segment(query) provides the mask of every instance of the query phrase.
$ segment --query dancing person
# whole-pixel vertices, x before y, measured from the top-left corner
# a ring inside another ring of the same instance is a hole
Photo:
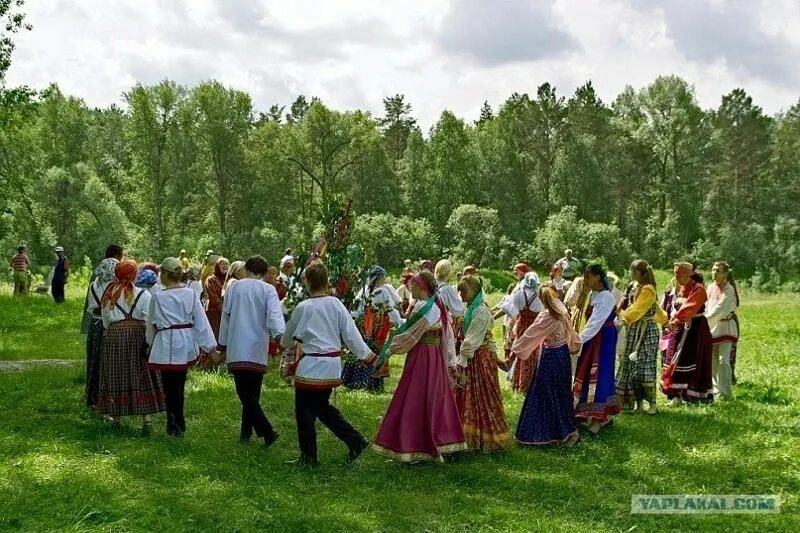
[[[159,371],[162,379],[167,414],[166,431],[167,435],[182,438],[186,431],[184,411],[186,378],[188,369],[196,363],[198,358],[198,348],[207,353],[213,352],[216,346],[216,340],[196,292],[182,283],[183,269],[180,259],[172,257],[164,259],[160,266],[160,277],[164,289],[152,295],[146,321],[146,337],[150,350],[148,365],[149,369]]]
[[[618,314],[617,325],[626,327],[626,340],[624,349],[621,355],[616,380],[616,390],[622,410],[633,410],[635,404],[636,412],[644,412],[644,400],[648,403],[648,414],[657,414],[656,389],[658,345],[660,336],[660,326],[667,323],[666,313],[658,306],[655,277],[652,268],[645,260],[637,259],[631,265],[630,271],[633,285],[628,292],[629,305]]]
[[[694,403],[713,401],[712,370],[712,339],[708,321],[704,314],[707,294],[703,285],[693,279],[695,273],[691,263],[681,262],[675,264],[673,271],[676,285],[669,298],[670,306],[666,311],[670,319],[666,326],[666,333],[662,340],[665,345],[661,389],[673,405],[678,405],[685,401]]]
[[[224,353],[228,370],[233,376],[237,395],[242,406],[240,440],[244,444],[251,439],[253,432],[264,441],[265,446],[270,447],[280,436],[266,416],[260,402],[263,378],[267,368],[267,354],[269,338],[279,340],[284,331],[285,325],[276,292],[273,286],[263,282],[268,266],[266,260],[260,256],[252,256],[245,263],[245,277],[231,286],[225,296],[218,340],[220,352]]]
[[[51,293],[55,302],[59,304],[65,302],[65,286],[68,282],[69,272],[69,262],[65,254],[62,246],[55,247],[56,261],[51,274]]]
[[[89,287],[89,297],[86,304],[86,312],[91,317],[87,332],[86,345],[86,368],[85,401],[87,407],[93,408],[97,405],[100,388],[100,365],[102,350],[102,343],[105,331],[102,319],[101,302],[102,297],[109,284],[114,281],[116,273],[116,267],[119,262],[116,258],[106,258],[100,263],[95,272],[96,276]]]
[[[568,311],[559,298],[556,288],[550,282],[539,288],[538,296],[544,308],[533,323],[513,344],[512,351],[520,359],[527,359],[537,348],[541,347],[538,369],[526,396],[519,418],[515,435],[517,442],[524,445],[543,445],[560,444],[571,446],[578,442],[579,438],[572,393],[571,353],[578,353],[581,348],[581,339],[574,330]]]
[[[503,406],[497,370],[497,352],[492,335],[493,319],[491,311],[485,302],[485,296],[480,278],[472,275],[462,276],[457,288],[466,307],[464,319],[461,325],[463,337],[456,363],[461,372],[456,390],[456,402],[462,423],[465,440],[469,448],[485,452],[490,452],[507,449],[509,442],[509,434]]]
[[[539,282],[538,274],[529,270],[524,276],[521,282],[514,290],[509,298],[501,302],[499,312],[496,317],[503,313],[514,320],[514,338],[520,337],[534,321],[543,308],[538,296]],[[512,391],[526,394],[533,378],[537,364],[537,357],[538,349],[534,346],[534,353],[523,359],[511,357],[505,362],[505,366],[510,367]]]
[[[559,299],[563,300],[566,290],[565,285],[566,281],[563,275],[563,267],[559,263],[555,263],[551,268],[549,273],[550,283],[559,295]]]
[[[385,345],[377,364],[381,364],[388,354],[407,354],[404,369],[394,394],[382,421],[373,445],[376,451],[398,461],[405,462],[430,461],[443,462],[444,455],[463,450],[467,448],[453,392],[449,382],[446,353],[454,349],[454,338],[447,327],[447,310],[436,297],[436,281],[431,271],[421,271],[412,278],[410,285],[416,304],[409,319],[401,326]]]
[[[580,332],[582,346],[582,350],[577,362],[573,387],[576,420],[583,424],[587,424],[587,430],[596,435],[603,427],[610,426],[613,422],[613,416],[620,412],[620,407],[617,399],[614,373],[616,356],[617,330],[614,322],[616,302],[611,290],[611,284],[603,267],[598,264],[589,264],[583,275],[583,283],[591,292],[585,313],[586,321]]]
[[[101,298],[101,318],[106,332],[102,343],[100,367],[100,385],[97,406],[98,413],[118,424],[121,416],[142,416],[142,434],[147,437],[151,432],[150,416],[165,409],[163,389],[160,374],[147,368],[147,345],[145,327],[151,296],[148,291],[134,286],[137,271],[136,262],[129,260],[118,262],[115,268],[115,279],[109,284]]]
[[[14,292],[14,296],[26,296],[29,291],[28,280],[30,273],[30,269],[31,263],[25,246],[19,246],[16,253],[9,262],[13,270]]]
[[[403,321],[397,308],[400,303],[399,298],[392,287],[386,283],[386,270],[376,264],[370,270],[367,283],[357,294],[358,307],[354,314],[360,319],[361,327],[361,332],[366,343],[374,352],[379,353],[387,339],[393,325],[399,325]],[[344,364],[341,379],[344,386],[350,389],[365,389],[371,391],[383,391],[384,383],[390,372],[388,361],[375,370],[362,364],[356,357],[348,359]]]
[[[464,314],[465,306],[454,287],[448,283],[452,275],[452,263],[446,259],[442,259],[434,266],[434,274],[437,285],[437,292],[436,296],[445,307],[447,311],[448,319],[448,324],[457,340],[457,347],[461,340],[461,330],[460,325]],[[453,361],[448,361],[448,368],[455,366]]]
[[[205,280],[204,291],[206,300],[205,307],[205,313],[214,333],[215,338],[219,338],[220,325],[222,316],[223,300],[223,287],[225,283],[229,267],[229,260],[221,256],[213,267],[213,273]]]
[[[723,261],[717,261],[712,268],[713,282],[708,285],[707,292],[708,298],[705,315],[708,321],[713,344],[712,363],[712,380],[715,394],[727,399],[732,397],[732,373],[730,356],[734,346],[738,343],[739,332],[737,323],[734,318],[736,310],[739,304],[739,298],[733,275],[728,264]]]
[[[321,261],[314,261],[304,270],[303,277],[310,297],[297,305],[287,326],[282,341],[283,348],[291,348],[296,341],[302,346],[302,354],[297,362],[294,376],[295,398],[295,412],[300,453],[297,464],[314,466],[318,464],[317,443],[315,424],[317,419],[348,446],[348,462],[354,462],[369,445],[368,441],[346,421],[338,409],[330,403],[330,396],[334,388],[341,384],[341,354],[343,342],[363,365],[370,366],[375,360],[375,355],[362,338],[350,314],[339,299],[329,295],[328,270]]]

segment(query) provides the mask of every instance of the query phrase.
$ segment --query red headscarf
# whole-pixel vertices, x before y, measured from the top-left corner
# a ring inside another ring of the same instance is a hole
[[[101,299],[101,307],[113,307],[118,301],[121,296],[124,296],[126,301],[129,305],[133,303],[135,292],[135,288],[134,284],[137,273],[137,266],[134,260],[127,260],[117,263],[115,270],[115,280],[111,282],[105,291]]]
[[[515,265],[513,269],[515,271],[519,271],[524,274],[529,272],[530,271],[530,267],[525,263],[520,262]]]

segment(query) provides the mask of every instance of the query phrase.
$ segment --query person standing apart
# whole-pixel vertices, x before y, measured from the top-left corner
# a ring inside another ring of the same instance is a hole
[[[14,296],[24,296],[28,294],[29,288],[28,283],[30,267],[30,260],[25,246],[20,246],[17,250],[17,254],[14,255],[10,262],[13,271],[14,291]]]
[[[670,309],[666,310],[670,318],[666,328],[667,332],[662,341],[666,344],[664,352],[664,365],[661,381],[661,389],[673,405],[680,405],[683,401],[694,402],[704,402],[713,401],[712,366],[713,345],[708,321],[704,314],[707,294],[703,285],[694,279],[694,269],[692,263],[683,262],[675,264],[673,271],[676,285],[670,303]]]
[[[732,395],[732,374],[730,357],[734,346],[738,343],[739,332],[737,323],[734,318],[739,302],[738,291],[728,264],[723,261],[714,263],[712,270],[713,281],[707,288],[708,297],[706,314],[712,338],[713,351],[712,358],[712,369],[714,392],[725,399],[730,399]]]
[[[68,282],[69,268],[69,263],[62,246],[58,246],[54,249],[57,256],[52,275],[51,284],[51,293],[55,302],[58,303],[63,303],[65,299],[65,286]]]
[[[182,437],[186,430],[184,411],[185,384],[188,369],[196,363],[198,358],[198,348],[207,353],[213,352],[216,346],[216,341],[197,294],[181,282],[183,271],[179,258],[165,258],[160,267],[160,276],[163,289],[152,295],[146,322],[146,339],[151,348],[148,364],[149,368],[160,372],[164,388],[167,417],[166,431],[169,436]]]
[[[533,323],[514,343],[511,350],[520,359],[526,359],[541,345],[538,369],[525,398],[516,429],[516,439],[520,444],[534,446],[560,444],[571,446],[578,442],[579,438],[572,394],[572,375],[571,354],[581,351],[581,339],[575,331],[567,309],[560,300],[557,290],[550,282],[539,288],[539,296],[544,308]]]
[[[87,407],[93,408],[97,405],[100,387],[100,364],[102,352],[102,344],[105,334],[105,330],[102,319],[101,300],[109,284],[115,280],[116,267],[119,262],[116,258],[106,258],[101,262],[96,270],[96,277],[89,287],[89,293],[86,305],[86,313],[91,317],[87,331],[86,346],[86,372],[85,399]]]
[[[277,340],[284,334],[285,324],[275,288],[262,280],[268,269],[267,261],[262,256],[252,256],[244,264],[245,277],[230,286],[225,295],[219,336],[219,350],[225,354],[228,371],[233,375],[236,391],[242,406],[240,441],[244,444],[251,439],[253,432],[264,441],[265,446],[270,447],[279,436],[264,413],[260,402],[263,379],[267,369],[267,351],[270,337]]]
[[[423,270],[412,278],[410,285],[416,303],[410,317],[387,342],[376,365],[380,366],[390,354],[407,354],[404,369],[394,394],[380,426],[373,447],[377,452],[401,462],[434,461],[443,463],[443,455],[465,450],[467,446],[452,389],[449,380],[446,353],[454,349],[454,339],[447,325],[447,310],[436,297],[436,280],[431,272]]]
[[[182,249],[179,254],[179,258],[178,258],[184,273],[188,270],[191,262],[186,250]]]
[[[485,452],[492,452],[507,449],[509,442],[509,432],[502,401],[497,369],[497,354],[492,334],[493,320],[491,311],[484,301],[485,296],[480,278],[472,275],[465,275],[459,282],[458,289],[466,308],[464,319],[461,325],[463,336],[459,354],[456,358],[456,366],[460,369],[457,381],[456,394],[456,401],[463,427],[465,439],[469,448]]]
[[[573,256],[573,251],[570,249],[565,249],[565,256],[560,259],[555,263],[560,266],[561,265],[563,278],[568,281],[572,281],[581,275],[580,269],[581,265],[581,261]]]
[[[362,338],[350,314],[339,299],[329,295],[328,278],[329,274],[325,265],[319,261],[313,261],[303,272],[304,282],[310,296],[295,307],[282,339],[282,347],[289,349],[296,342],[301,345],[302,351],[294,372],[295,409],[300,455],[296,464],[314,466],[318,464],[315,424],[317,419],[348,447],[348,463],[355,461],[369,445],[368,441],[345,419],[336,407],[329,403],[332,390],[341,384],[341,352],[343,342],[358,360],[361,365],[371,365],[377,358]]]
[[[630,272],[633,285],[625,299],[631,303],[624,310],[620,311],[616,324],[627,329],[625,347],[621,354],[616,381],[617,394],[623,410],[633,410],[635,401],[636,412],[644,412],[644,400],[648,402],[649,409],[647,413],[652,415],[657,413],[656,398],[657,358],[660,326],[667,323],[666,313],[658,306],[655,277],[652,268],[646,261],[639,259],[632,263]]]
[[[613,424],[613,416],[621,411],[616,395],[615,374],[617,331],[614,321],[616,314],[616,301],[611,290],[611,283],[604,268],[598,264],[589,264],[583,276],[584,284],[591,292],[586,312],[586,323],[580,332],[582,350],[577,362],[573,386],[573,391],[576,419],[579,423],[586,424],[589,431],[594,434],[599,433],[600,429]]]
[[[99,413],[118,423],[120,416],[142,416],[142,434],[147,437],[151,432],[150,415],[165,410],[164,395],[160,374],[149,370],[147,366],[147,345],[145,327],[151,296],[148,291],[134,286],[137,271],[136,262],[128,260],[117,264],[115,270],[115,280],[108,285],[101,299],[101,316],[106,333],[102,345],[100,369],[100,389],[97,406]]]

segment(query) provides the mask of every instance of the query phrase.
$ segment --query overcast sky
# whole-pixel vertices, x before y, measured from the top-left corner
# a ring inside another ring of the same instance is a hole
[[[333,108],[365,108],[380,116],[383,96],[404,93],[425,129],[447,108],[472,121],[485,99],[495,108],[513,92],[535,93],[536,86],[548,80],[565,96],[589,78],[608,103],[628,84],[640,89],[661,74],[678,74],[694,84],[702,107],[716,107],[723,93],[743,86],[769,114],[788,108],[800,99],[800,2],[793,0],[258,0],[27,0],[25,10],[34,30],[16,37],[17,47],[6,83],[42,87],[56,81],[64,92],[84,98],[91,107],[122,102],[121,93],[138,81],[149,85],[167,77],[188,86],[212,78],[249,93],[259,111],[275,103],[288,104],[300,93],[317,96]]]

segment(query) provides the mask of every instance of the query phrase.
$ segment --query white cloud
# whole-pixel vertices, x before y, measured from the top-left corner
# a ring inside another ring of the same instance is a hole
[[[294,1],[218,0],[51,0],[25,4],[34,31],[17,36],[17,50],[6,82],[43,88],[51,81],[95,107],[122,102],[121,94],[136,82],[153,83],[166,77],[187,85],[212,78],[250,93],[259,111],[274,103],[289,104],[299,93],[319,97],[336,108],[362,108],[381,115],[383,96],[404,93],[425,129],[447,108],[470,120],[475,118],[484,99],[497,106],[513,92],[534,93],[538,85],[549,80],[565,97],[589,78],[608,103],[627,85],[642,87],[661,74],[678,74],[694,84],[702,106],[716,107],[723,93],[743,86],[768,113],[794,105],[800,95],[800,82],[795,65],[800,64],[800,8],[795,0],[668,0],[659,3],[646,0],[403,0]]]

